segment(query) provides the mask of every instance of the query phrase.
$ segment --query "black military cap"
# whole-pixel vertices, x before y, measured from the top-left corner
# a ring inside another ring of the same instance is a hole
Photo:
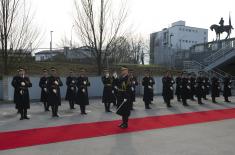
[[[25,69],[25,67],[24,69],[21,65],[18,69],[18,72],[26,70]]]
[[[50,70],[52,71],[56,71],[56,68],[55,67],[51,67]]]
[[[181,74],[188,75],[188,73],[189,72],[185,71]]]
[[[86,70],[84,68],[80,68],[80,72],[85,72]]]
[[[75,71],[72,69],[70,69],[69,72],[72,73]]]
[[[126,66],[121,66],[121,70],[120,68],[121,71],[128,70],[128,67]]]
[[[108,72],[109,71],[108,68],[104,68],[103,70],[104,72]]]
[[[41,71],[45,72],[49,71],[45,68]]]

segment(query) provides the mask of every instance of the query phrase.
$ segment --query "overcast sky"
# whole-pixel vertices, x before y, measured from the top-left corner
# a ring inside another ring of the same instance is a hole
[[[169,27],[171,23],[180,20],[186,21],[186,25],[189,26],[204,28],[209,28],[213,24],[218,24],[221,17],[225,17],[224,18],[226,26],[228,24],[229,12],[231,13],[232,23],[235,28],[235,10],[234,12],[235,0],[128,0],[128,5],[129,11],[128,22],[133,24],[134,29],[136,34],[141,34],[146,37],[149,37],[149,34],[153,32],[159,31],[166,27]],[[60,41],[62,37],[66,35],[69,39],[71,36],[71,29],[74,34],[72,27],[73,23],[73,12],[72,14],[74,8],[73,4],[74,0],[31,0],[32,6],[36,10],[35,21],[41,28],[45,32],[45,36],[43,41],[40,47],[49,48],[50,36],[50,31],[53,30],[53,48]],[[209,30],[209,40],[213,40],[215,38],[215,34]],[[235,33],[232,31],[232,37],[234,37]],[[76,36],[73,34],[73,38]]]

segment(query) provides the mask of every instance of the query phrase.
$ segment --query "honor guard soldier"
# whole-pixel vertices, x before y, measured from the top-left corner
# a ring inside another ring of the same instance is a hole
[[[132,70],[130,70],[129,73],[129,75],[131,83],[131,91],[132,89],[131,94],[131,101],[130,99],[131,105],[131,110],[134,110],[133,105],[133,104],[136,100],[136,86],[138,86],[138,82],[136,77],[135,77],[133,73],[135,72]]]
[[[29,119],[29,117],[27,117],[27,109],[30,109],[30,103],[28,87],[32,87],[32,83],[31,83],[29,78],[26,76],[25,75],[25,69],[21,67],[19,70],[19,77],[15,79],[13,79],[12,84],[15,89],[16,96],[15,97],[16,106],[18,109],[21,115],[21,116],[20,120],[27,119]]]
[[[167,107],[172,107],[170,103],[170,99],[171,101],[174,97],[174,90],[173,86],[175,82],[170,74],[170,73],[168,70],[165,75],[162,79],[163,89],[162,94],[164,101],[167,105]]]
[[[17,69],[17,75],[14,76],[11,84],[14,88],[14,82],[15,84],[16,80],[17,82],[20,77],[19,70],[21,68]],[[17,91],[18,90],[14,89],[14,99],[15,107],[17,110],[18,115],[20,113],[18,105],[16,104],[17,96]]]
[[[113,78],[112,76],[113,80],[113,84],[112,82],[114,94],[114,98],[113,102],[114,106],[117,106],[118,96],[118,88],[119,80],[116,70],[113,74]]]
[[[131,103],[130,105],[131,99],[131,95],[132,91],[131,88],[132,86],[129,75],[128,74],[128,68],[126,66],[122,66],[121,69],[121,75],[119,79],[118,91],[119,95],[119,101],[122,103],[117,107],[117,111],[116,113],[121,116],[122,116],[122,123],[118,126],[121,128],[127,128],[128,126],[128,119],[131,113]]]
[[[203,104],[202,101],[203,96],[205,91],[204,90],[205,88],[203,80],[204,80],[202,76],[202,72],[200,70],[198,73],[198,76],[196,80],[196,89],[195,87],[196,91],[196,95],[198,100],[198,104]]]
[[[145,104],[145,109],[151,109],[149,105],[150,105],[153,100],[153,87],[155,83],[154,79],[150,76],[150,70],[145,70],[145,76],[142,81],[142,85],[144,86],[144,93],[143,100]]]
[[[76,104],[80,105],[81,114],[84,115],[88,114],[86,112],[86,106],[89,105],[88,90],[89,85],[90,87],[90,81],[89,83],[88,77],[85,76],[85,69],[81,68],[83,69],[80,69],[80,75],[77,79],[77,87],[78,89],[76,99]]]
[[[190,85],[190,81],[187,75],[188,75],[187,72],[185,72],[183,73],[182,82],[182,89],[181,93],[182,101],[184,106],[189,106],[187,102],[187,99],[191,98],[190,97],[190,93],[191,89]]]
[[[47,82],[48,78],[48,73],[47,69],[43,69],[43,75],[40,79],[39,84],[40,89],[41,87],[41,96],[40,101],[43,102],[44,106],[44,110],[47,111],[49,111],[48,98]]]
[[[219,80],[214,73],[212,73],[211,84],[211,95],[213,104],[214,103],[218,103],[216,101],[216,97],[220,97],[220,90],[221,92],[220,81]]]
[[[61,100],[60,87],[64,85],[63,84],[60,78],[57,74],[56,68],[52,67],[51,67],[50,71],[51,71],[50,75],[51,74],[48,78],[47,86],[48,94],[48,103],[51,107],[52,111],[52,117],[59,117],[58,112],[58,107],[61,106]]]
[[[191,86],[190,98],[193,102],[194,100],[195,102],[194,95],[196,95],[196,78],[195,73],[191,72],[193,73],[190,73],[190,88]]]
[[[207,95],[209,95],[210,91],[210,81],[208,77],[208,73],[207,75],[204,71],[204,75],[203,80],[205,88],[204,91],[204,97],[203,95],[204,100],[209,100],[207,99]]]
[[[226,75],[226,76],[223,81],[224,85],[223,95],[225,100],[225,102],[230,102],[232,101],[229,101],[228,96],[229,98],[232,94],[231,95],[231,90],[232,82],[230,76]]]
[[[110,75],[108,69],[105,68],[104,71],[104,76],[102,77],[102,81],[104,86],[102,99],[102,103],[104,103],[106,113],[107,112],[111,112],[110,109],[110,105],[113,101],[114,102],[115,99],[113,87],[113,79]]]
[[[176,89],[175,94],[177,97],[177,101],[180,102],[181,102],[182,97],[181,99],[182,84],[182,73],[180,72],[179,71],[178,75],[175,80],[176,82]]]
[[[71,68],[69,74],[69,75],[66,79],[67,90],[66,93],[65,100],[69,101],[69,105],[71,110],[76,108],[74,106],[74,105],[76,101],[76,88],[77,78],[75,77],[74,72]]]

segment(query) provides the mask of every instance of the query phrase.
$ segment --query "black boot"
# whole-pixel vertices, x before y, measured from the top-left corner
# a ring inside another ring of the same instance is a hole
[[[27,109],[24,109],[24,118],[26,119],[30,119],[27,115]]]
[[[23,120],[24,118],[24,114],[23,109],[19,109],[20,116],[21,114],[20,120]]]

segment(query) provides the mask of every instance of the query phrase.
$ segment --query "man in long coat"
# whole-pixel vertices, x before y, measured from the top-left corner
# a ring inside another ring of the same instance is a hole
[[[78,89],[76,99],[76,104],[80,105],[81,114],[84,115],[88,114],[86,112],[86,106],[89,105],[88,90],[89,85],[90,87],[90,83],[87,76],[85,76],[85,69],[81,68],[83,69],[80,69],[80,75],[77,79],[77,87]]]
[[[50,107],[51,105],[52,111],[52,117],[59,117],[58,112],[58,107],[61,106],[61,100],[60,87],[64,85],[63,84],[60,78],[57,73],[56,68],[52,67],[51,70],[51,74],[48,78],[47,86],[48,94],[48,103]]]
[[[231,93],[232,83],[231,79],[227,74],[226,77],[224,79],[223,84],[224,82],[224,86],[223,95],[226,103],[227,102],[232,102],[230,101],[229,101],[228,96],[229,98],[232,94]]]
[[[41,94],[40,101],[43,102],[44,106],[44,110],[47,111],[49,111],[48,96],[47,84],[48,80],[48,73],[47,69],[43,69],[43,75],[40,79],[39,84],[40,89],[41,87]]]
[[[32,87],[32,83],[30,81],[29,77],[25,76],[25,70],[24,68],[20,68],[19,71],[19,75],[20,75],[17,79],[13,79],[12,84],[15,89],[15,100],[16,106],[18,109],[21,115],[20,121],[21,120],[26,119],[30,119],[29,118],[27,115],[27,110],[30,109],[30,103],[28,87]]]
[[[170,76],[170,72],[168,70],[165,75],[162,79],[163,88],[162,93],[163,98],[167,105],[167,107],[172,107],[170,101],[171,100],[174,98],[174,90],[173,86],[175,82],[171,75]]]
[[[76,87],[77,79],[74,74],[74,72],[71,68],[69,75],[70,74],[66,79],[67,90],[66,93],[65,100],[69,101],[70,110],[71,109],[75,109],[74,105],[76,101]]]

